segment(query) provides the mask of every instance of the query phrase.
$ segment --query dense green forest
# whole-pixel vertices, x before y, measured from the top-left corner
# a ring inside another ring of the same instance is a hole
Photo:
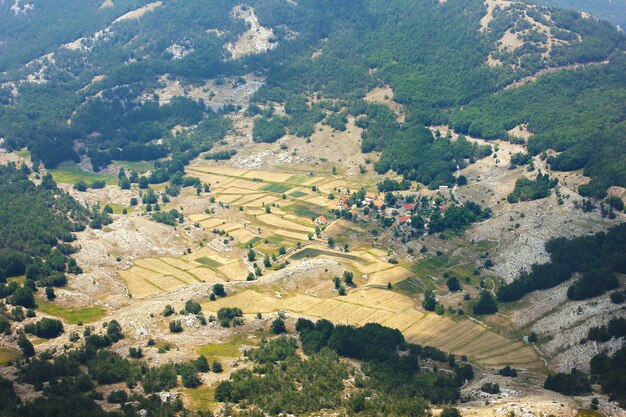
[[[143,356],[141,348],[130,348],[129,359],[107,349],[124,337],[120,324],[113,319],[100,334],[96,334],[91,327],[86,327],[82,335],[75,333],[72,338],[75,343],[80,341],[80,345],[68,352],[54,357],[46,352],[33,359],[35,352],[28,340],[22,344],[26,358],[17,364],[17,382],[31,384],[39,396],[31,402],[22,402],[16,393],[13,383],[7,379],[0,377],[0,416],[66,416],[69,410],[73,415],[107,417],[138,416],[143,409],[150,415],[170,416],[175,415],[203,416],[212,414],[193,414],[185,410],[180,399],[162,400],[155,393],[177,387],[181,382],[184,387],[194,388],[202,384],[198,374],[218,368],[214,365],[210,367],[206,358],[201,356],[188,362],[151,367],[139,359]],[[141,383],[144,394],[128,393],[123,389],[114,390],[105,398],[108,403],[122,405],[118,412],[105,412],[97,402],[105,399],[102,393],[95,390],[97,386],[110,385],[124,382],[129,389]]]
[[[362,327],[335,325],[325,319],[315,323],[305,319],[299,319],[296,325],[303,351],[309,356],[303,360],[296,352],[298,345],[295,338],[283,337],[265,343],[258,349],[247,352],[254,368],[235,371],[229,380],[219,383],[215,394],[218,401],[231,402],[246,407],[251,406],[271,415],[287,412],[299,415],[327,409],[343,409],[348,415],[427,416],[429,409],[429,401],[437,404],[454,402],[460,398],[459,387],[474,376],[472,368],[468,363],[457,363],[455,357],[431,347],[408,344],[398,330],[388,328],[375,324],[367,324]],[[360,372],[356,373],[350,397],[346,399],[342,394],[348,386],[347,377],[355,372],[341,357],[349,357],[363,361]],[[420,371],[419,361],[436,361],[446,371]]]
[[[101,8],[103,2],[99,0],[85,0],[77,3],[60,0],[31,0],[20,6],[17,2],[18,10],[12,8],[13,2],[1,2],[0,7],[0,71],[4,71],[12,67],[22,64],[46,54],[53,48],[104,28],[114,19],[133,9],[149,3],[147,0],[117,0],[111,7]],[[33,8],[27,8],[25,4],[29,5]]]
[[[569,299],[578,300],[596,297],[618,287],[619,282],[615,274],[626,274],[626,224],[622,223],[606,232],[600,232],[594,235],[578,237],[572,239],[556,238],[547,242],[546,249],[550,255],[550,263],[532,265],[530,271],[523,271],[518,278],[509,284],[501,286],[497,294],[499,301],[512,301],[521,299],[526,294],[537,290],[551,288],[569,280],[575,272],[581,274],[569,288],[567,294]]]
[[[620,103],[626,102],[626,56],[621,54],[612,58],[609,64],[575,70],[559,72],[542,77],[537,81],[496,95],[480,98],[454,114],[451,119],[452,126],[460,132],[487,138],[505,137],[507,130],[526,122],[530,131],[535,134],[528,141],[529,152],[535,155],[546,149],[553,149],[561,153],[548,161],[553,169],[564,171],[583,169],[585,174],[592,177],[591,183],[580,188],[581,193],[597,197],[604,197],[607,186],[616,185],[624,186],[626,182],[625,150],[626,130],[626,109]]]
[[[76,272],[76,263],[69,256],[76,250],[68,244],[75,239],[74,232],[83,230],[88,223],[91,213],[65,192],[59,189],[50,176],[45,176],[38,186],[29,179],[30,170],[25,164],[19,168],[11,164],[6,166],[0,166],[0,223],[2,231],[0,235],[0,279],[25,274],[34,280],[43,279],[68,272]]]
[[[555,170],[583,169],[593,180],[580,191],[593,196],[602,196],[609,185],[625,185],[623,108],[617,104],[624,101],[624,55],[614,52],[624,47],[624,36],[608,24],[583,18],[577,13],[520,4],[497,10],[487,31],[481,31],[480,21],[487,11],[482,1],[436,2],[425,0],[379,2],[368,0],[350,2],[263,0],[250,1],[261,24],[273,29],[276,49],[230,61],[224,46],[246,30],[245,22],[229,14],[236,1],[170,1],[139,18],[114,23],[103,41],[87,36],[104,22],[141,3],[129,0],[98,12],[93,0],[80,5],[85,18],[67,22],[80,11],[67,12],[63,4],[49,13],[49,20],[63,12],[63,18],[43,29],[46,14],[40,12],[62,2],[58,0],[47,6],[36,3],[30,15],[13,16],[7,9],[2,17],[21,36],[29,36],[34,49],[54,51],[54,58],[27,70],[20,68],[18,55],[31,55],[35,52],[12,47],[23,43],[18,39],[5,43],[7,72],[0,77],[13,82],[40,68],[45,72],[46,84],[17,83],[18,96],[13,97],[9,89],[0,89],[0,130],[9,148],[28,147],[35,158],[52,168],[60,162],[88,156],[97,170],[115,159],[158,159],[176,151],[169,143],[157,143],[175,123],[192,127],[211,114],[202,104],[180,99],[161,107],[142,93],[155,90],[163,74],[191,85],[253,72],[266,76],[266,84],[253,98],[257,104],[285,104],[286,117],[278,117],[255,104],[255,141],[275,141],[286,133],[309,138],[320,121],[338,130],[345,129],[347,115],[357,116],[363,130],[362,151],[384,151],[377,171],[393,169],[429,185],[452,184],[455,168],[489,153],[484,149],[432,139],[422,125],[450,123],[461,132],[492,138],[505,136],[508,129],[525,122],[533,133],[528,149],[534,154],[551,147],[563,153],[549,160]],[[551,27],[561,42],[545,56],[544,38],[531,30],[524,47],[510,53],[497,52],[495,44],[509,28],[529,31],[524,15]],[[384,84],[392,86],[396,102],[406,106],[407,123],[398,123],[390,109],[360,101],[369,88]],[[547,67],[599,61],[611,57],[611,63],[573,71],[561,71],[524,86],[494,94],[513,81]],[[78,35],[87,35],[83,49],[54,48]],[[165,50],[175,42],[189,50],[185,57],[175,59]],[[484,64],[492,52],[504,65],[493,67]],[[197,149],[206,151],[218,135],[206,137]],[[314,105],[306,102],[313,95],[325,99]],[[318,49],[323,52],[315,60],[310,56]],[[92,84],[95,75],[107,76]],[[27,18],[33,21],[31,27],[24,27]],[[222,30],[220,36],[206,28]]]
[[[558,7],[567,9],[583,11],[602,19],[609,21],[615,25],[619,25],[622,29],[626,27],[626,0],[541,0],[540,3],[550,6]]]

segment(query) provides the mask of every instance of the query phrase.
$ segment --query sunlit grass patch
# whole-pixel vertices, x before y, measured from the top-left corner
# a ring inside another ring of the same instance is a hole
[[[8,363],[9,362],[14,361],[21,358],[21,353],[17,350],[5,347],[0,347],[0,365],[4,365]]]
[[[117,184],[118,180],[114,175],[109,175],[93,173],[82,170],[78,165],[71,163],[65,163],[56,168],[48,171],[53,177],[55,181],[59,183],[74,184],[81,180],[89,184],[96,180],[104,180],[107,185],[113,185]]]
[[[190,410],[195,411],[207,411],[217,404],[215,400],[215,386],[208,387],[204,386],[198,388],[185,390],[185,395],[187,402],[187,406]]]
[[[123,167],[127,171],[136,171],[139,173],[144,173],[154,169],[154,163],[146,161],[113,161],[113,164]]]
[[[70,324],[87,323],[97,321],[106,315],[107,311],[101,307],[90,307],[79,309],[70,309],[59,306],[51,302],[39,299],[37,301],[38,308],[37,309],[43,313],[51,315],[62,319]]]

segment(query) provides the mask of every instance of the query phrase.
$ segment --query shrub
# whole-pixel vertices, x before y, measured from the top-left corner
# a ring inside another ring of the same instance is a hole
[[[43,318],[35,324],[33,333],[38,337],[45,338],[49,339],[59,337],[63,332],[63,326],[61,320],[47,318]]]
[[[185,305],[185,312],[188,314],[199,314],[202,310],[200,304],[192,300],[188,300]]]
[[[216,296],[222,297],[224,297],[226,296],[226,292],[223,284],[218,283],[214,285],[213,284],[212,291]]]
[[[183,330],[183,328],[180,320],[174,320],[169,323],[169,328],[170,332],[175,333],[181,333]]]
[[[518,375],[516,370],[508,365],[501,369],[500,369],[498,373],[503,376],[510,377],[517,377]]]
[[[480,293],[480,298],[478,302],[473,308],[473,313],[479,315],[486,314],[493,314],[497,312],[498,308],[495,300],[493,296],[488,291],[484,290]]]
[[[481,386],[481,391],[491,394],[498,394],[500,393],[500,389],[499,384],[495,383],[486,383]]]
[[[286,326],[284,320],[280,318],[278,318],[273,321],[271,325],[271,329],[274,334],[281,334],[286,332]]]
[[[574,368],[573,368],[569,374],[565,373],[559,373],[548,376],[548,377],[544,384],[544,388],[566,395],[581,395],[591,393],[591,386],[589,380],[586,375]]]

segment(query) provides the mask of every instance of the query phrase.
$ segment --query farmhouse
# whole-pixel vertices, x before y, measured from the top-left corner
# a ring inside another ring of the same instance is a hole
[[[410,224],[411,222],[411,217],[409,216],[398,216],[398,223],[401,224],[406,224],[404,223]]]
[[[324,225],[328,223],[328,221],[325,216],[319,216],[319,217],[315,219],[315,224],[318,225]]]

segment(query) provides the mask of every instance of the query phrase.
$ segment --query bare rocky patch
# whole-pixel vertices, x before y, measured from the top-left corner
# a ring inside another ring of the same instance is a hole
[[[259,22],[253,7],[238,5],[233,8],[232,17],[244,20],[248,26],[248,30],[241,35],[235,43],[228,43],[225,47],[230,54],[232,59],[238,59],[248,55],[259,54],[275,48],[277,44],[275,41],[275,36],[272,29],[262,26]]]

